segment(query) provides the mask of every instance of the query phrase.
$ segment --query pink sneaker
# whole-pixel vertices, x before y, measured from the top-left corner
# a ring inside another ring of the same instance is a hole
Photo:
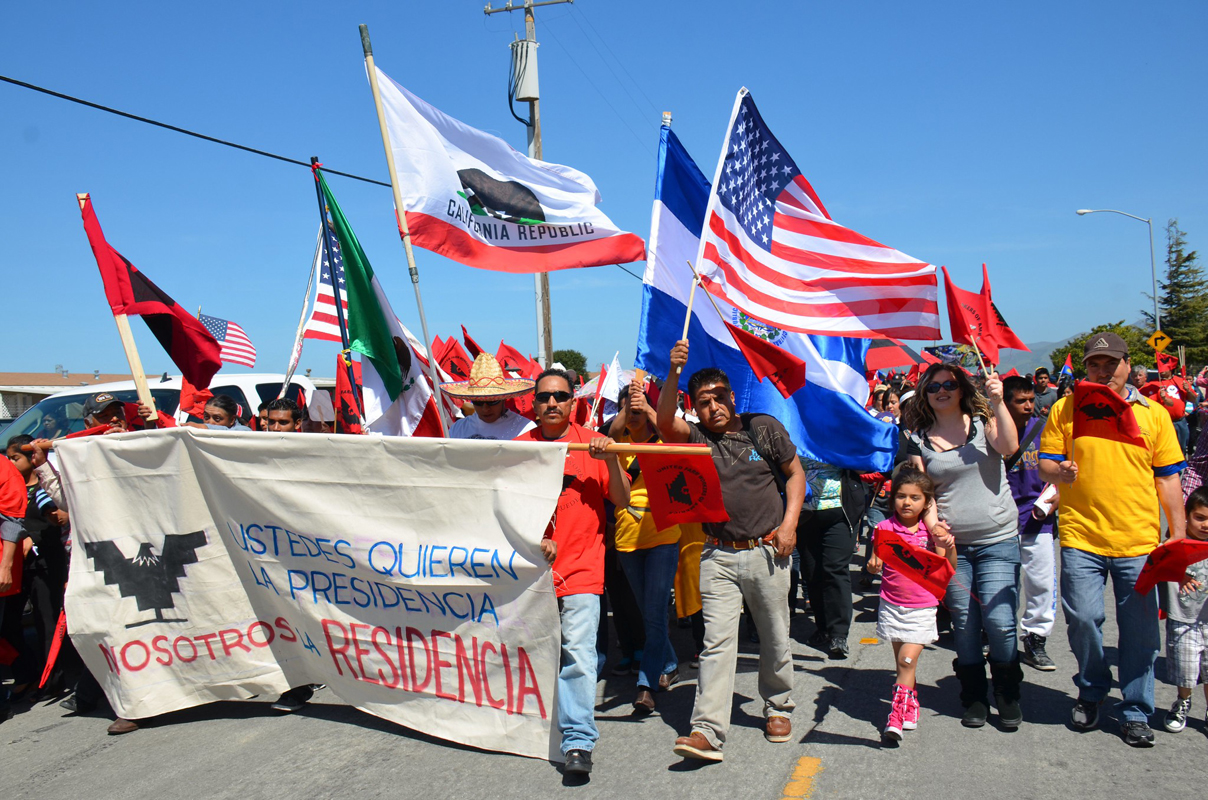
[[[908,694],[910,690],[903,686],[895,683],[893,689],[893,695],[891,703],[891,711],[884,732],[884,738],[899,742],[903,737],[904,722],[908,707]]]
[[[919,712],[920,708],[916,690],[906,689],[907,694],[906,703],[906,709],[902,724],[903,730],[915,730],[918,726]]]

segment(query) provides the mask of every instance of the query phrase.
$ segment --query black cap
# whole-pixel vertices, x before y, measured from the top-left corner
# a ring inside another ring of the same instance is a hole
[[[85,418],[94,416],[115,403],[121,403],[123,402],[107,391],[92,395],[86,402],[83,408],[83,413]]]
[[[1115,358],[1123,359],[1128,357],[1129,353],[1128,345],[1119,335],[1109,332],[1091,334],[1084,347],[1083,364],[1091,357],[1105,355]]]

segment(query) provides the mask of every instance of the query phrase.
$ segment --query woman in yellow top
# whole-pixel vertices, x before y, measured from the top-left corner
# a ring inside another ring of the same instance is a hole
[[[679,559],[680,528],[674,525],[659,531],[649,510],[647,490],[636,456],[621,456],[621,467],[628,472],[631,483],[630,506],[616,509],[615,542],[618,557],[642,613],[645,630],[645,644],[639,668],[634,713],[642,715],[651,713],[655,707],[653,692],[667,690],[678,678],[678,662],[670,641],[668,626],[668,609]],[[622,391],[620,409],[611,424],[609,435],[619,442],[659,443],[654,410],[646,400],[640,381],[635,381]]]

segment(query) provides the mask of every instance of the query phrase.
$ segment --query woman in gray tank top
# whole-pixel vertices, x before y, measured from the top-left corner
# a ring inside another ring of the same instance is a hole
[[[986,380],[986,397],[981,394],[961,367],[949,364],[932,364],[920,379],[919,390],[904,412],[906,426],[912,431],[907,451],[913,465],[924,471],[936,482],[936,503],[924,514],[927,527],[947,526],[956,541],[957,569],[944,601],[951,614],[964,726],[981,727],[989,716],[988,685],[982,646],[983,629],[989,642],[989,661],[995,701],[1003,727],[1014,728],[1022,722],[1018,692],[1023,677],[1017,654],[1016,619],[1020,565],[1017,510],[1008,485],[1003,459],[1018,450],[1018,433],[1003,400],[1002,382],[993,372]]]

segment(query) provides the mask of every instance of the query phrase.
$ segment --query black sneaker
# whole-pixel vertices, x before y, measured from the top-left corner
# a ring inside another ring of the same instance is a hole
[[[1189,712],[1191,707],[1191,697],[1186,698],[1177,698],[1165,718],[1163,726],[1166,731],[1173,733],[1178,733],[1185,729]]]
[[[590,774],[592,770],[592,757],[590,751],[578,749],[567,751],[564,767],[564,773],[569,774],[576,774],[583,775]]]
[[[1046,653],[1046,638],[1035,634],[1025,634],[1023,638],[1023,647],[1022,662],[1040,671],[1056,671],[1056,664]]]
[[[846,638],[842,637],[833,637],[830,641],[828,649],[828,655],[831,660],[844,660],[848,657],[849,649]]]
[[[1086,731],[1099,727],[1099,703],[1087,700],[1079,699],[1071,711],[1071,726],[1077,730]]]
[[[1154,735],[1150,727],[1146,722],[1140,721],[1125,721],[1122,726],[1122,733],[1125,743],[1133,747],[1143,748],[1152,747],[1155,742]]]

